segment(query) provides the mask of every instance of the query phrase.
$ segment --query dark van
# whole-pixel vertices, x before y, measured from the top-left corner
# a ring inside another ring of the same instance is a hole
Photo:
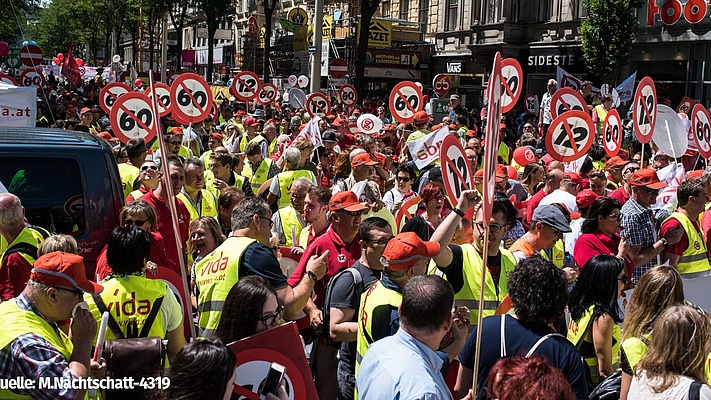
[[[81,254],[85,260],[87,277],[94,278],[96,260],[105,243],[110,232],[118,224],[119,212],[123,205],[122,190],[118,170],[110,148],[104,140],[86,133],[56,129],[0,127],[0,180],[7,190],[19,197],[26,211],[26,218],[32,224],[46,228],[52,233],[62,233],[71,235],[77,240]]]

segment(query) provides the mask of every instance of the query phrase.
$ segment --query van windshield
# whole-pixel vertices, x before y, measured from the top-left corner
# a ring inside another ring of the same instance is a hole
[[[26,211],[26,218],[31,224],[43,227],[54,233],[61,233],[79,236],[83,233],[85,228],[84,201],[81,178],[78,164],[74,159],[60,158],[2,157],[0,161],[0,180],[10,193],[17,195],[20,199]]]

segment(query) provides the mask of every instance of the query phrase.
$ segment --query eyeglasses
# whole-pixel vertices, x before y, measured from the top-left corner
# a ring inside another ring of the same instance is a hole
[[[506,227],[506,225],[496,224],[491,224],[490,222],[489,227],[491,232],[494,233],[498,233],[498,232]],[[484,223],[480,222],[475,223],[480,231],[484,231],[485,227]]]
[[[144,225],[148,220],[135,220],[125,219],[124,218],[123,223],[124,226],[133,225],[137,227],[140,227]]]
[[[641,168],[629,167],[623,171],[623,174],[632,173],[633,173],[640,169]]]
[[[270,230],[272,228],[274,223],[270,218],[260,215],[257,216],[261,219],[266,219],[269,223]]]
[[[408,177],[398,176],[396,177],[397,181],[402,182],[409,182],[411,179]]]
[[[183,142],[179,141],[170,141],[165,143],[168,143],[166,144],[175,145],[173,146],[178,145],[179,145]]]
[[[378,240],[365,240],[366,242],[383,246],[387,245],[388,243],[393,237],[391,235],[391,237]]]
[[[61,287],[52,287],[55,288],[55,289],[64,291],[69,292],[75,295],[75,296],[81,300],[82,299],[83,299],[84,292],[82,291],[73,290]]]
[[[619,222],[622,219],[623,215],[624,214],[621,213],[617,214],[611,214],[607,217],[613,220],[615,220]]]
[[[345,213],[350,215],[352,217],[357,217],[362,216],[363,212],[364,211],[353,211],[339,210]]]
[[[282,318],[284,314],[284,306],[279,305],[275,313],[260,317],[257,319],[260,321],[266,326],[272,326],[277,324]]]
[[[646,194],[653,195],[651,194],[657,195],[659,193],[659,189],[644,188],[644,190],[648,193]]]
[[[144,172],[150,169],[150,170],[157,171],[158,167],[154,165],[145,165],[140,168],[140,171]]]

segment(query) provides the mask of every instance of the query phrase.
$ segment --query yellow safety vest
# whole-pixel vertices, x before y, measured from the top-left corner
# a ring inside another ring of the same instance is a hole
[[[677,263],[677,268],[681,274],[689,274],[707,271],[711,268],[708,258],[705,242],[688,217],[679,212],[675,212],[669,217],[678,220],[684,229],[688,239],[688,245],[679,259]]]
[[[4,254],[7,249],[21,243],[26,243],[38,248],[44,240],[42,233],[32,228],[25,227],[15,239],[12,243],[6,244],[6,241],[4,237],[0,235],[0,265],[4,258]],[[30,265],[34,264],[36,258],[22,252],[18,252]],[[49,236],[48,231],[46,236]],[[42,228],[36,227],[39,229],[44,229]]]
[[[201,195],[200,210],[197,210],[189,200],[185,194],[181,192],[176,196],[182,200],[189,212],[191,222],[199,217],[204,216],[217,217],[218,211],[217,203],[213,194],[209,191],[205,189],[200,190]]]
[[[199,319],[198,324],[201,329],[200,337],[210,337],[218,325],[223,307],[229,291],[239,281],[239,272],[241,259],[248,246],[257,241],[247,237],[239,237],[231,236],[224,243],[200,261],[195,268],[195,276],[197,288],[199,289],[198,304]]]
[[[216,197],[219,198],[221,191],[216,188],[214,184],[214,175],[210,171],[210,176],[205,178],[205,189]],[[234,188],[239,191],[243,193],[244,182],[245,184],[246,178],[233,172],[232,173],[234,177],[235,181]]]
[[[595,305],[591,305],[583,314],[579,321],[571,320],[568,327],[567,338],[579,349],[584,358],[586,363],[589,367],[593,383],[598,383],[600,379],[598,367],[598,361],[594,349],[594,345],[592,342],[592,325],[594,321],[592,319]],[[616,322],[613,326],[613,344],[612,348],[613,362],[613,371],[618,368],[620,337],[620,327]],[[581,347],[586,345],[584,342],[593,347],[592,353],[586,352]],[[588,341],[588,332],[590,338]]]
[[[140,170],[135,166],[124,163],[118,164],[118,168],[122,184],[124,195],[124,200],[133,190],[133,185],[136,180],[140,174]]]
[[[541,250],[540,255],[545,259],[552,262],[557,268],[562,268],[564,264],[565,252],[564,244],[562,240],[558,240],[554,245],[552,249],[552,259],[549,259],[549,257],[545,250]]]
[[[294,170],[292,171],[286,171],[279,173],[276,177],[279,182],[279,186],[280,194],[278,208],[286,207],[286,206],[290,205],[290,189],[293,182],[295,180],[302,177],[306,178],[310,181],[315,184],[312,179],[312,173],[308,170]]]
[[[240,153],[243,153],[245,150],[246,145],[250,142],[250,141],[245,131],[243,130],[241,131],[245,132],[241,137],[239,145],[239,149]]]
[[[100,296],[109,311],[121,329],[123,336],[127,337],[127,326],[130,321],[135,321],[138,332],[140,332],[157,299],[172,294],[165,282],[140,276],[132,275],[130,276],[117,276],[100,282],[104,288]],[[148,337],[156,337],[165,338],[166,334],[161,311],[157,315],[149,331]],[[102,316],[91,294],[85,294],[84,298],[95,320],[100,323]],[[116,337],[111,329],[106,329],[106,339],[115,339]],[[96,336],[93,343],[96,344]]]
[[[302,231],[304,227],[300,221],[296,211],[293,206],[289,205],[289,206],[279,209],[279,214],[281,222],[282,230],[286,239],[286,241],[284,245],[290,247],[294,246],[292,235],[292,226],[294,227],[294,231],[297,239],[299,238]]]
[[[16,303],[14,299],[0,304],[0,322],[4,328],[0,330],[0,349],[4,349],[14,340],[20,336],[30,333],[38,335],[47,341],[63,355],[68,365],[73,351],[73,345],[68,337],[59,329],[54,329],[49,323],[34,312],[21,309]],[[29,399],[29,396],[21,396],[7,389],[5,390],[0,390],[0,398],[5,399]]]
[[[378,280],[370,286],[368,290],[361,295],[358,322],[358,329],[356,343],[357,348],[355,374],[357,376],[360,364],[367,351],[368,347],[374,342],[372,335],[372,325],[373,321],[372,317],[376,308],[384,306],[395,309],[399,308],[402,301],[402,294],[394,290],[387,288]]]
[[[372,210],[362,216],[361,220],[363,221],[369,218],[374,217],[379,217],[387,221],[394,235],[398,232],[397,224],[393,215],[386,207],[382,207],[379,211],[375,212]]]
[[[268,144],[267,141],[267,139],[265,137],[258,133],[254,138],[249,141],[249,143],[259,143],[264,142]]]
[[[255,195],[256,195],[262,185],[268,180],[268,176],[273,160],[267,158],[263,158],[256,170],[253,173],[250,163],[245,163],[245,166],[242,172],[243,176],[250,179],[252,188]]]
[[[635,366],[639,363],[646,353],[648,348],[647,344],[639,338],[635,337],[631,337],[624,340],[620,345],[621,349],[624,353],[629,364],[634,371]],[[648,343],[651,339],[650,335],[644,335]]]
[[[268,145],[268,151],[270,155],[274,154],[274,151],[276,147],[277,140],[276,136],[273,141]]]

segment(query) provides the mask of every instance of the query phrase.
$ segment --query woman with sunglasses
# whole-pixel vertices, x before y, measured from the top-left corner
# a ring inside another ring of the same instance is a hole
[[[126,204],[130,203],[140,198],[144,194],[157,187],[159,182],[158,175],[158,168],[155,162],[151,160],[147,160],[141,165],[139,174],[140,186],[137,190],[132,191],[126,199]]]
[[[397,168],[396,177],[396,182],[395,187],[386,192],[383,198],[383,202],[388,210],[394,214],[396,214],[404,202],[417,195],[412,189],[412,185],[416,177],[414,169],[409,164],[402,164]]]
[[[593,257],[600,254],[612,255],[624,259],[627,255],[630,249],[626,239],[620,236],[619,233],[623,228],[620,222],[622,217],[621,211],[621,207],[617,201],[608,197],[602,197],[595,200],[589,207],[586,218],[582,223],[581,231],[582,233],[575,243],[573,254],[576,265],[583,267]],[[628,267],[632,267],[628,260]]]
[[[167,267],[175,271],[180,274],[178,266],[171,260],[167,257],[166,253],[164,240],[162,236],[157,230],[157,216],[155,211],[151,205],[142,200],[136,200],[131,203],[123,207],[120,213],[121,226],[126,226],[133,225],[147,233],[151,242],[150,251],[146,268],[148,273],[153,273],[157,272],[157,266]],[[97,258],[96,267],[96,275],[97,281],[103,279],[112,273],[112,269],[106,259],[106,253],[107,249],[106,245]]]
[[[624,263],[621,259],[610,255],[596,255],[589,260],[582,269],[577,282],[571,293],[568,305],[571,320],[568,329],[567,337],[579,350],[590,370],[590,376],[593,386],[597,384],[618,368],[618,358],[620,342],[620,324],[622,320],[618,303],[618,299],[624,290],[627,279]]]

